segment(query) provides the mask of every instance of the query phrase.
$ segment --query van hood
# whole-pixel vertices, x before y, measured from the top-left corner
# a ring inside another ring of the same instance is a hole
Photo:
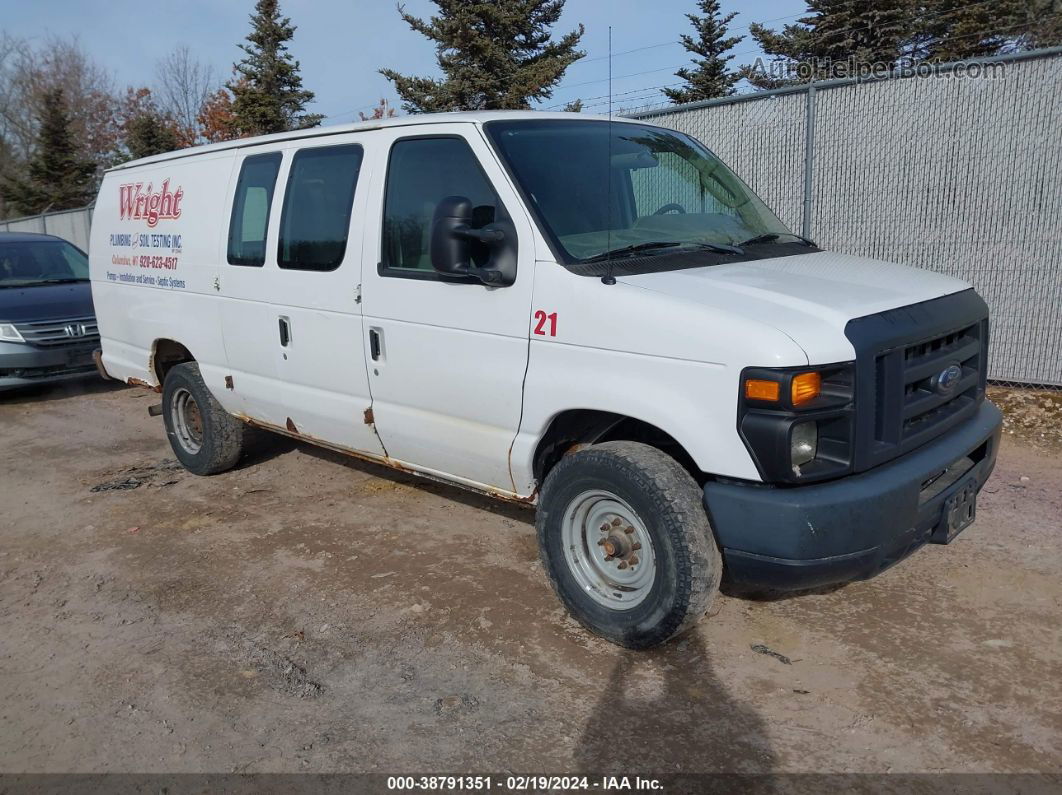
[[[0,322],[31,322],[72,318],[89,317],[94,315],[90,282],[86,282],[4,288],[0,289]]]
[[[830,252],[817,252],[805,254],[695,268],[618,277],[619,282],[697,303],[710,308],[754,318],[786,334],[805,350],[811,364],[851,359],[854,351],[844,334],[845,325],[852,319],[970,289],[967,282],[930,271],[862,257]]]

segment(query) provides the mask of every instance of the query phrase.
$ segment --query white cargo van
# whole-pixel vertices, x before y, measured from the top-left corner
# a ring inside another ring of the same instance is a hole
[[[218,474],[237,463],[249,424],[506,499],[535,504],[542,560],[558,596],[585,627],[625,647],[649,647],[684,631],[705,614],[723,576],[755,588],[799,589],[872,576],[928,541],[946,543],[973,520],[976,496],[995,463],[1001,415],[985,398],[988,308],[968,284],[936,273],[824,251],[792,232],[706,147],[689,136],[645,123],[568,114],[487,112],[415,116],[221,143],[132,162],[107,172],[96,205],[89,256],[105,375],[162,391],[162,415],[175,455],[194,474]]]

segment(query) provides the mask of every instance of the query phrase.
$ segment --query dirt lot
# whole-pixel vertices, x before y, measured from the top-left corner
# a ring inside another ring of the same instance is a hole
[[[235,472],[203,480],[175,468],[160,420],[146,415],[156,396],[141,390],[99,385],[0,398],[0,769],[7,771],[314,771],[496,773],[731,771],[1062,771],[1062,519],[1062,454],[1007,435],[995,475],[981,497],[978,522],[949,547],[929,547],[876,579],[823,593],[766,602],[723,597],[718,614],[687,639],[651,653],[628,653],[591,637],[565,616],[539,569],[531,513],[279,439],[268,441]],[[751,649],[762,643],[789,662]]]

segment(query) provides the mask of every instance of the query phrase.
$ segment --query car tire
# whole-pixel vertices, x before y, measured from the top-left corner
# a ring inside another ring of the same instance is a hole
[[[722,563],[696,481],[677,461],[656,448],[635,442],[617,441],[595,445],[567,455],[550,471],[543,485],[536,520],[541,559],[554,590],[576,620],[592,632],[625,648],[644,649],[659,645],[693,627],[706,614],[721,584]]]
[[[166,375],[163,387],[163,416],[168,438],[176,457],[187,470],[198,475],[213,475],[229,470],[237,463],[245,447],[247,426],[228,413],[213,396],[203,380],[197,363],[189,362],[173,366]]]

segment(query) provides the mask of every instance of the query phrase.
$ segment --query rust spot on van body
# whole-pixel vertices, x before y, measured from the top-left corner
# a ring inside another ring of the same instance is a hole
[[[234,383],[232,375],[225,375],[224,381],[226,389],[230,390],[234,390]]]
[[[364,423],[367,425],[374,425],[374,414],[371,406],[364,411]]]
[[[361,460],[380,465],[421,478],[434,481],[461,488],[505,502],[527,506],[533,505],[538,496],[538,488],[526,497],[492,488],[477,488],[421,472],[388,456],[378,456],[354,450],[299,432],[289,417],[286,429],[251,417],[241,412],[236,412],[233,416],[253,427],[277,433],[309,442],[326,449]]]
[[[162,391],[162,385],[153,385],[141,379],[134,377],[129,377],[127,380],[127,384],[131,386],[137,386],[147,388],[157,393]]]

